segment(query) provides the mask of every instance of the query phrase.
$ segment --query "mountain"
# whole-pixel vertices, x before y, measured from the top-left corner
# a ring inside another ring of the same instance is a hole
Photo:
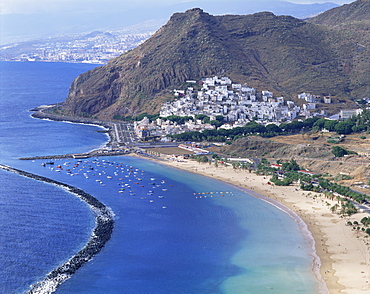
[[[69,95],[64,105],[64,110],[74,115],[85,115],[111,119],[115,115],[136,115],[143,112],[153,113],[158,112],[161,104],[173,98],[172,89],[183,86],[186,80],[197,80],[215,75],[227,75],[235,82],[246,83],[253,87],[268,90],[292,100],[301,92],[309,92],[319,95],[332,95],[344,101],[363,97],[370,94],[369,86],[370,82],[368,54],[369,37],[366,33],[362,38],[365,44],[355,44],[343,36],[348,32],[346,24],[338,31],[331,26],[300,20],[290,16],[277,16],[269,12],[258,13],[251,15],[235,15],[213,16],[196,7],[183,13],[175,13],[166,24],[145,42],[138,47],[112,60],[102,67],[96,68],[77,77],[71,86]],[[363,2],[367,4],[368,0],[358,0],[349,6]]]
[[[187,10],[194,7],[201,7],[203,10],[215,15],[220,14],[249,14],[267,10],[277,15],[290,15],[300,18],[325,11],[338,5],[329,2],[320,4],[295,4],[284,1],[268,0],[251,1],[239,0],[218,1],[200,0],[194,0],[183,3],[155,5],[145,4],[139,3],[130,5],[130,9],[125,1],[111,1],[105,5],[101,5],[97,6],[98,1],[89,3],[87,7],[84,1],[71,1],[72,5],[66,3],[65,8],[54,12],[31,14],[33,13],[19,14],[7,14],[1,15],[0,40],[1,45],[24,41],[32,41],[37,39],[46,38],[69,34],[84,33],[92,31],[104,31],[115,30],[129,27],[134,25],[139,26],[149,21],[159,23],[153,30],[159,29],[170,17],[173,13]],[[147,31],[153,31],[152,27]]]
[[[314,18],[310,19],[311,23],[333,26],[342,24],[356,21],[360,21],[360,22],[369,20],[370,10],[370,0],[359,0],[349,4],[345,4],[342,6],[328,10]]]
[[[358,0],[350,4],[347,4],[337,8],[334,8],[318,16],[308,20],[311,23],[316,24],[324,28],[327,32],[327,40],[330,44],[335,57],[337,58],[349,83],[349,92],[353,98],[370,97],[370,0]]]

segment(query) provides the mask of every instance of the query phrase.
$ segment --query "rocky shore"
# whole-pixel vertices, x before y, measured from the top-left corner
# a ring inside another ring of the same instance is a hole
[[[116,131],[114,131],[116,123],[112,121],[107,121],[91,118],[87,118],[74,116],[64,115],[57,114],[51,111],[57,107],[56,105],[43,105],[30,110],[35,112],[30,117],[41,119],[56,121],[84,124],[94,125],[99,126],[105,128],[105,130],[101,131],[107,134],[110,140],[106,143],[106,147],[111,146],[111,150],[107,150],[107,148],[100,149],[78,154],[47,155],[20,158],[20,160],[50,159],[80,158],[85,158],[99,156],[115,156],[130,153],[130,149],[127,145],[123,148],[116,148],[119,147],[121,141]]]
[[[66,262],[52,271],[41,281],[31,286],[31,289],[27,292],[28,294],[41,293],[53,293],[59,285],[69,278],[81,267],[99,253],[111,237],[114,225],[113,214],[110,209],[94,197],[80,189],[70,185],[41,176],[34,174],[8,166],[0,164],[0,168],[7,171],[19,174],[19,175],[40,181],[58,186],[63,188],[69,192],[74,194],[89,205],[95,215],[95,220],[96,224],[89,241],[86,246]]]
[[[39,119],[44,119],[48,120],[66,122],[84,124],[95,125],[103,127],[106,129],[108,134],[111,141],[106,144],[108,145],[112,143],[112,142],[116,141],[115,135],[113,131],[113,123],[109,121],[100,120],[98,119],[81,117],[65,115],[57,114],[50,110],[55,109],[56,105],[43,105],[30,110],[34,112],[31,117]]]
[[[111,123],[109,121],[105,121],[92,118],[88,118],[72,116],[64,115],[57,114],[50,111],[51,110],[57,106],[55,105],[45,105],[34,108],[30,111],[34,111],[34,112],[31,116],[35,118],[42,119],[47,119],[55,121],[66,121],[75,123],[88,124],[92,124],[102,126],[108,129],[111,127]]]

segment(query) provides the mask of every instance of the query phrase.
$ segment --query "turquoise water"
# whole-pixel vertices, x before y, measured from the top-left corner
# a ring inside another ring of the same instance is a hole
[[[1,107],[8,110],[1,118],[0,162],[76,186],[91,194],[113,210],[115,217],[115,226],[112,237],[103,250],[61,286],[56,293],[264,293],[317,293],[317,284],[311,271],[313,259],[310,255],[310,246],[301,233],[295,220],[281,210],[234,187],[214,180],[160,165],[150,161],[126,156],[122,157],[90,158],[79,162],[75,160],[57,160],[54,166],[41,166],[42,161],[18,161],[17,157],[44,154],[55,154],[85,151],[99,147],[107,140],[106,135],[95,132],[98,127],[37,120],[30,118],[28,110],[38,105],[55,103],[65,99],[70,82],[76,76],[94,66],[88,65],[40,63],[1,63]],[[0,235],[1,263],[10,266],[2,266],[0,272],[0,293],[21,293],[83,247],[89,237],[94,224],[92,215],[88,207],[74,196],[59,188],[5,172],[0,172],[1,180],[0,206],[1,228]]]

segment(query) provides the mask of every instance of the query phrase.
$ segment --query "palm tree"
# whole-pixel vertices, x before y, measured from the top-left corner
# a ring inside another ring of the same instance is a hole
[[[336,212],[337,208],[338,210],[339,205],[337,204],[333,205],[330,209],[332,212],[332,213]]]

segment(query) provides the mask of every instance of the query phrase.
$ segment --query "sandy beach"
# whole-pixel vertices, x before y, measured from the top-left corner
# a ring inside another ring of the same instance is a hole
[[[307,226],[309,231],[305,233],[310,240],[314,239],[314,245],[318,258],[315,258],[313,269],[318,279],[325,282],[330,294],[339,293],[355,294],[362,293],[370,293],[370,264],[369,260],[370,240],[365,233],[353,230],[353,226],[348,226],[347,222],[359,221],[365,216],[370,216],[364,213],[358,213],[350,217],[342,218],[336,213],[332,213],[330,209],[337,201],[328,199],[322,194],[299,190],[298,186],[273,186],[266,184],[270,178],[250,173],[246,170],[236,170],[229,166],[222,166],[216,167],[207,163],[200,163],[190,160],[177,161],[169,160],[160,160],[159,163],[165,164],[226,182],[248,190],[251,194],[257,197],[265,196],[272,200],[271,203],[277,201],[287,207],[299,216]],[[303,223],[302,230],[306,227]]]

